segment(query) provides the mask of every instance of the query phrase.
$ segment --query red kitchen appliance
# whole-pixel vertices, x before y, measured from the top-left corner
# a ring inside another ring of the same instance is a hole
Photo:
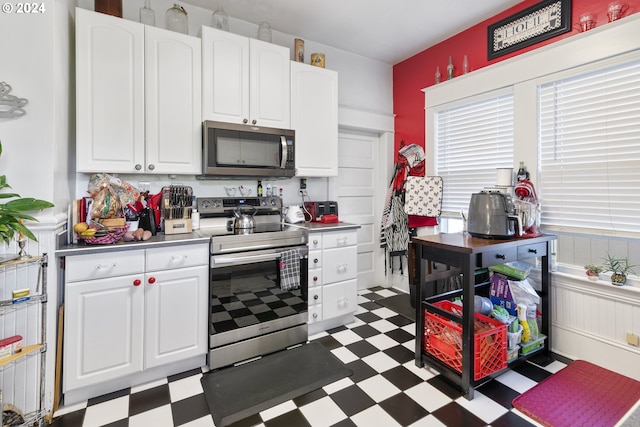
[[[316,222],[320,222],[321,218],[325,215],[335,215],[337,218],[338,212],[338,205],[336,201],[313,201],[304,203],[305,213],[305,221]]]

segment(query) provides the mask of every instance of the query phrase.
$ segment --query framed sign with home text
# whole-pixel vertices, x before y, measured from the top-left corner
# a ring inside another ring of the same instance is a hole
[[[493,24],[488,27],[488,59],[490,60],[553,37],[571,30],[571,0],[546,0]]]

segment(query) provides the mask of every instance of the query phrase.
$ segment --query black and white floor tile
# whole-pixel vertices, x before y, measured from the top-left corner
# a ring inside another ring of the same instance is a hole
[[[256,426],[271,427],[313,426],[324,427],[366,426],[371,427],[413,426],[518,427],[539,425],[511,407],[512,400],[542,380],[567,365],[557,360],[544,367],[525,363],[476,388],[474,399],[470,401],[461,396],[460,391],[442,378],[434,369],[416,367],[414,360],[415,323],[389,309],[377,304],[376,300],[400,293],[394,289],[373,288],[359,291],[359,309],[354,323],[312,336],[309,340],[318,340],[353,370],[354,374],[308,394],[281,404],[235,423],[234,427]],[[214,427],[200,382],[204,368],[169,377],[162,380],[92,399],[81,404],[64,407],[55,414],[52,427],[174,427]]]

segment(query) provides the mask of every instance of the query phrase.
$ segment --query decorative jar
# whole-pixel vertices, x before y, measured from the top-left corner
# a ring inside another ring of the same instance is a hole
[[[259,26],[258,31],[258,39],[263,41],[270,42],[272,41],[272,31],[269,23],[265,22],[261,22]]]
[[[215,28],[226,31],[229,31],[228,17],[223,8],[219,6],[215,9],[212,15],[212,27]]]
[[[166,11],[166,27],[167,29],[185,34],[188,34],[188,19],[186,10],[181,6],[177,4],[173,4],[175,5]]]

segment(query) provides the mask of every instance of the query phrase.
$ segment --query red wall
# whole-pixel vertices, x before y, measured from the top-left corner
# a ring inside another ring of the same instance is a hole
[[[446,80],[446,68],[449,56],[452,56],[456,75],[462,73],[462,65],[464,54],[468,57],[470,72],[514,56],[580,33],[576,24],[581,14],[588,12],[594,15],[597,27],[608,24],[607,8],[611,0],[572,0],[572,12],[571,21],[573,25],[572,31],[555,37],[490,61],[487,58],[487,26],[540,2],[540,0],[524,0],[519,4],[444,41],[425,50],[393,67],[393,96],[395,119],[395,156],[402,140],[406,144],[416,143],[424,147],[425,139],[424,88],[435,84],[435,76],[436,66],[440,66],[441,80]],[[640,0],[627,0],[628,9],[625,16],[640,11]]]

